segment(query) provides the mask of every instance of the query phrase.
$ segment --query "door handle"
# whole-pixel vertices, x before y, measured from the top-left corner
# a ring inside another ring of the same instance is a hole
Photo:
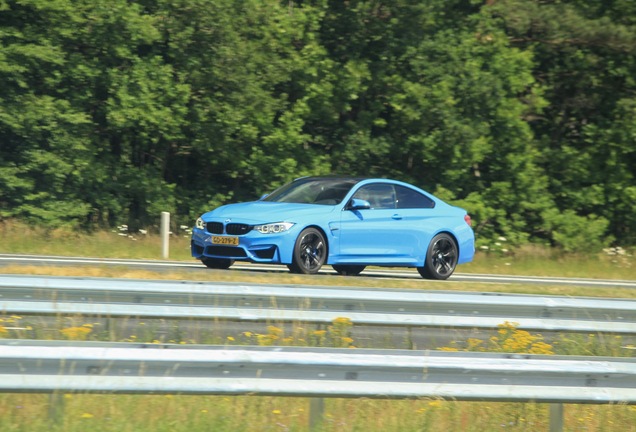
[[[402,218],[402,216],[398,214],[394,214],[392,217],[392,219],[397,220],[401,220]]]

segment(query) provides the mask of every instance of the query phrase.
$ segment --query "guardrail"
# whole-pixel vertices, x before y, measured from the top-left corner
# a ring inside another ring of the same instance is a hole
[[[7,340],[0,340],[0,392],[26,392],[58,394],[68,392],[150,394],[173,393],[185,394],[298,396],[315,398],[334,397],[360,397],[394,399],[411,398],[439,398],[463,401],[530,401],[551,403],[550,432],[562,431],[562,403],[636,404],[636,363],[633,359],[613,358],[426,351],[266,347],[231,347],[187,345]],[[319,423],[322,416],[322,403],[312,403],[310,417],[311,429]],[[61,409],[58,405],[50,410],[58,415]]]
[[[214,319],[241,321],[295,321],[315,323],[331,323],[335,318],[346,316],[355,324],[409,327],[494,328],[504,321],[517,322],[519,328],[528,330],[636,334],[636,301],[623,299],[580,298],[548,296],[404,290],[395,289],[389,290],[296,286],[250,285],[242,284],[85,278],[14,276],[0,276],[0,311],[12,314],[80,314],[84,315]]]
[[[403,398],[438,397],[464,401],[469,400],[592,403],[636,403],[636,360],[628,358],[621,358],[429,351],[287,347],[222,346],[16,340],[0,340],[0,392],[90,392],[277,395],[283,396]]]

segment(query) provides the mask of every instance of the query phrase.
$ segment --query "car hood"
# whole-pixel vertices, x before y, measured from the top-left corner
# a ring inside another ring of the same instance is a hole
[[[304,217],[310,215],[314,215],[331,213],[335,210],[335,206],[331,206],[311,204],[283,203],[260,201],[224,205],[212,211],[206,213],[201,217],[207,222],[217,218],[230,219],[234,222],[240,223],[255,224],[285,221],[294,222],[294,218]]]

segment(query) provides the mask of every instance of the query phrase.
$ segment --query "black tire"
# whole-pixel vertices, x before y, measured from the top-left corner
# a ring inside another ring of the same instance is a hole
[[[449,278],[456,268],[458,257],[458,248],[453,238],[449,234],[442,233],[435,236],[432,240],[428,248],[425,260],[424,266],[416,268],[421,276],[427,279],[444,280]]]
[[[348,276],[356,276],[360,274],[367,266],[361,265],[332,265],[333,268],[338,274]]]
[[[314,228],[307,228],[301,232],[296,241],[293,253],[292,264],[287,265],[291,272],[303,274],[313,274],[317,273],[325,262],[327,257],[327,244],[322,232]]]
[[[213,269],[228,269],[235,261],[231,259],[215,258],[201,258],[201,262],[207,267]]]

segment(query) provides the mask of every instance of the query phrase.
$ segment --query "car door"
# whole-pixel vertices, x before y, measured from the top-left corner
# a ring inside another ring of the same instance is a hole
[[[387,183],[372,183],[363,186],[355,192],[352,198],[366,201],[371,205],[369,209],[344,210],[341,214],[339,262],[344,263],[412,264],[416,261],[413,256],[414,243],[416,239],[396,207],[396,195],[394,185]]]

